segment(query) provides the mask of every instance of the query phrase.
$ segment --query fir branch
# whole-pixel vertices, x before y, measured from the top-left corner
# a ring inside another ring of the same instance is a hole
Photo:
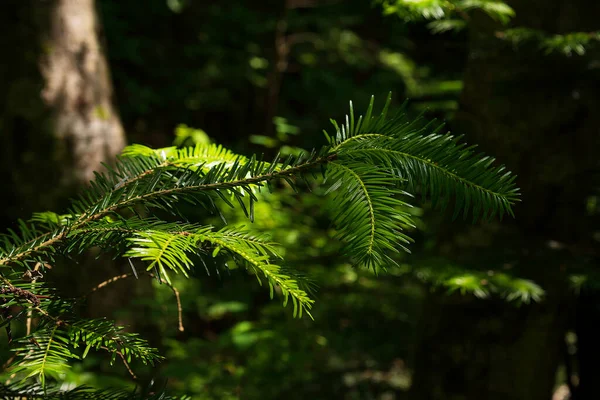
[[[101,197],[105,192],[95,193],[100,197],[94,204],[88,205],[92,210],[85,211],[78,216],[76,220],[66,227],[61,227],[53,232],[45,233],[29,240],[23,244],[27,249],[10,253],[0,259],[0,266],[17,263],[25,258],[42,251],[52,251],[54,246],[63,241],[68,236],[70,231],[77,230],[85,226],[89,223],[101,219],[122,209],[128,208],[136,204],[152,201],[154,199],[165,199],[169,196],[190,193],[198,194],[203,192],[224,190],[232,190],[239,187],[246,188],[252,185],[258,185],[263,182],[295,175],[311,169],[320,164],[324,164],[336,158],[335,153],[314,158],[302,163],[277,170],[270,167],[260,169],[261,174],[246,178],[242,177],[232,180],[226,180],[223,171],[226,171],[222,163],[214,167],[203,177],[209,176],[217,182],[206,182],[201,176],[196,184],[184,185],[177,185],[149,192],[144,192],[129,198],[118,197],[116,201],[110,202],[110,196]],[[117,190],[122,191],[151,175],[162,170],[158,169],[153,171],[144,170],[140,175],[123,182]],[[188,172],[179,180],[198,178],[198,175]],[[241,169],[239,163],[237,169],[230,169],[228,175],[233,175]],[[102,175],[98,174],[98,179],[105,187],[106,183]],[[160,168],[167,164],[157,164],[156,168]],[[171,202],[180,200],[175,198]],[[106,207],[100,207],[106,203]],[[73,209],[77,210],[78,206]]]
[[[22,224],[23,241],[15,234],[12,242],[20,244],[0,260],[1,265],[18,264],[37,256],[51,257],[58,248],[81,251],[95,244],[116,249],[127,255],[151,261],[149,267],[157,266],[162,277],[169,283],[168,269],[185,273],[193,266],[188,254],[204,252],[197,242],[211,243],[218,248],[224,238],[214,231],[199,231],[199,226],[177,224],[169,226],[157,221],[129,219],[126,223],[112,223],[113,218],[122,219],[117,212],[139,205],[178,213],[177,202],[184,201],[202,204],[218,211],[212,196],[218,197],[233,208],[232,198],[236,200],[250,219],[254,219],[253,204],[257,199],[252,191],[276,179],[283,179],[295,187],[292,178],[322,165],[333,182],[329,191],[339,190],[338,197],[341,201],[333,214],[334,221],[340,230],[339,237],[346,242],[346,253],[359,263],[375,268],[395,264],[387,252],[403,248],[412,240],[400,232],[407,226],[413,226],[409,213],[400,211],[409,205],[398,198],[408,194],[402,188],[431,194],[432,200],[446,206],[451,196],[455,197],[455,214],[472,210],[473,219],[512,213],[511,205],[518,200],[518,193],[514,185],[514,178],[501,167],[492,167],[493,159],[476,154],[450,134],[438,135],[439,127],[420,119],[408,120],[403,113],[387,117],[391,100],[389,96],[381,113],[375,117],[372,98],[365,116],[355,117],[352,103],[344,124],[333,123],[337,133],[328,137],[329,147],[280,162],[266,163],[254,157],[247,158],[234,154],[214,145],[182,149],[170,148],[155,150],[142,146],[130,146],[120,161],[105,174],[98,174],[90,189],[75,202],[66,217],[37,215],[38,219],[57,221],[43,226],[56,228],[36,237],[37,227]],[[305,305],[304,292],[296,289],[289,276],[278,277],[280,267],[269,264],[267,255],[257,253],[261,248],[243,242],[242,237],[236,237],[237,242],[228,242],[229,250],[255,268],[259,268],[271,284],[281,285],[286,299],[288,294]],[[207,169],[206,162],[220,162]]]
[[[418,119],[410,120],[402,113],[387,117],[391,101],[389,96],[381,113],[374,116],[372,98],[364,116],[355,117],[352,102],[344,124],[334,123],[335,134],[326,136],[329,144],[321,149],[280,160],[278,155],[270,164],[255,156],[243,157],[216,145],[201,145],[187,149],[170,148],[153,150],[143,146],[130,146],[114,167],[107,167],[107,173],[97,174],[87,190],[73,202],[64,216],[49,212],[35,214],[30,222],[19,221],[18,231],[0,237],[0,264],[3,272],[52,262],[56,254],[80,253],[93,246],[110,249],[117,255],[145,260],[150,268],[158,267],[157,278],[170,286],[176,294],[181,329],[181,306],[178,294],[171,284],[168,271],[186,273],[194,267],[194,258],[221,257],[233,261],[255,275],[260,284],[264,276],[272,298],[276,289],[282,294],[284,307],[291,297],[295,316],[309,315],[313,302],[297,274],[274,262],[279,257],[272,242],[241,227],[215,228],[191,223],[167,222],[151,217],[124,217],[141,206],[149,212],[161,210],[180,216],[182,201],[201,206],[220,215],[218,200],[232,207],[237,203],[252,222],[254,217],[255,192],[266,186],[271,191],[273,181],[282,179],[297,191],[296,179],[320,167],[334,197],[331,213],[345,252],[355,264],[378,270],[397,263],[393,254],[412,242],[404,230],[414,225],[407,210],[410,205],[402,200],[419,190],[444,206],[454,199],[455,215],[471,213],[474,219],[506,214],[513,215],[512,205],[519,200],[514,176],[494,164],[494,159],[474,152],[449,134],[438,134],[441,126]],[[83,320],[72,315],[72,306],[49,295],[49,291],[35,281],[25,283],[0,274],[4,307],[17,304],[41,317],[37,331],[22,340],[32,340],[19,349],[21,358],[15,365],[15,371],[38,376],[45,384],[45,376],[55,374],[67,367],[70,359],[80,357],[69,347],[86,346],[82,358],[92,348],[110,351],[113,363],[118,355],[133,376],[129,363],[133,357],[150,364],[161,358],[140,338],[105,320]],[[447,283],[448,287],[468,288],[471,281],[460,277]],[[132,275],[126,274],[100,284],[94,290]],[[536,290],[521,290],[535,296]]]
[[[406,245],[413,241],[401,231],[408,227],[414,227],[410,214],[405,211],[410,205],[400,199],[408,194],[397,187],[400,179],[372,165],[355,162],[344,165],[339,162],[335,162],[330,165],[327,177],[333,181],[328,191],[335,191],[336,195],[332,204],[332,219],[338,230],[338,237],[345,245],[344,252],[358,264],[376,270],[396,263],[387,252],[397,252],[399,247],[408,252]]]
[[[398,177],[404,179],[406,190],[413,192],[420,188],[424,196],[429,192],[433,203],[441,203],[443,209],[453,194],[455,198],[455,218],[461,211],[466,218],[468,210],[472,212],[474,222],[481,216],[485,219],[496,215],[513,214],[511,205],[518,201],[518,190],[514,184],[516,177],[505,170],[504,166],[494,166],[494,159],[474,152],[474,146],[469,147],[459,142],[460,138],[447,134],[437,134],[443,125],[436,125],[432,122],[426,123],[421,117],[407,123],[405,115],[401,113],[387,119],[388,99],[383,112],[378,117],[372,117],[373,99],[369,105],[365,119],[360,117],[356,125],[352,104],[345,125],[339,126],[335,124],[336,136],[328,136],[331,144],[335,144],[339,162],[349,162],[353,160],[394,169]]]

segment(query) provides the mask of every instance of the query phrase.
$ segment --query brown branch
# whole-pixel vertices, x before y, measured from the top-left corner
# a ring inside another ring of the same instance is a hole
[[[31,309],[30,308],[27,312],[26,327],[26,334],[28,337],[31,333],[31,329],[33,310]],[[35,266],[33,271],[38,271],[41,265],[42,264],[38,262]],[[36,278],[32,278],[32,286],[36,283]]]
[[[122,353],[120,351],[116,351],[116,352],[120,357],[122,359],[123,363],[131,376],[135,380],[137,380],[137,376],[135,374],[132,370],[129,364]],[[110,350],[106,348],[107,352],[108,351]]]
[[[184,329],[184,328],[182,320],[182,309],[179,292],[178,291],[176,287],[169,285],[174,293],[174,294],[176,298],[178,311],[178,330],[183,333]]]

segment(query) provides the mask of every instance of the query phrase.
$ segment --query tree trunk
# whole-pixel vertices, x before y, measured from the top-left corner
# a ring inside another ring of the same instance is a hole
[[[453,127],[457,133],[466,133],[468,142],[479,144],[481,150],[496,157],[519,177],[517,182],[522,190],[522,203],[516,207],[516,219],[490,231],[480,227],[465,227],[465,232],[485,234],[488,245],[496,254],[483,254],[490,249],[460,244],[455,224],[440,241],[442,252],[451,259],[492,270],[506,268],[516,275],[532,279],[542,285],[547,294],[541,304],[516,306],[497,300],[477,300],[470,297],[449,297],[439,294],[432,294],[422,322],[422,340],[417,351],[413,393],[417,399],[549,400],[554,386],[557,366],[564,360],[564,336],[574,312],[574,300],[567,281],[568,271],[579,263],[580,256],[591,244],[591,231],[585,210],[585,201],[592,189],[589,172],[598,168],[599,134],[598,68],[593,68],[594,55],[568,57],[562,54],[545,55],[536,45],[517,49],[496,37],[498,26],[485,16],[477,15],[472,20],[470,51],[460,105]],[[540,0],[509,0],[517,14],[516,25],[557,33],[595,30],[600,6],[596,1],[566,0],[550,3]]]
[[[123,129],[118,115],[113,105],[111,81],[106,59],[100,40],[101,26],[97,18],[93,0],[9,0],[3,7],[0,23],[2,31],[0,41],[4,61],[0,66],[1,76],[0,91],[8,95],[0,101],[0,118],[2,163],[1,167],[5,177],[2,222],[8,223],[19,217],[28,217],[32,211],[59,210],[78,187],[93,178],[93,171],[102,169],[101,162],[111,162],[125,144]]]
[[[101,163],[112,161],[125,145],[124,132],[118,115],[112,103],[113,91],[108,66],[100,40],[101,27],[96,14],[94,0],[59,0],[54,2],[50,15],[51,23],[49,31],[42,35],[43,44],[46,49],[41,62],[41,69],[45,84],[42,94],[43,101],[54,111],[53,125],[55,137],[63,144],[64,158],[68,159],[65,172],[62,176],[63,184],[85,184],[94,178],[93,172],[101,169]]]
[[[102,29],[93,0],[9,0],[0,14],[0,47],[5,61],[0,64],[0,92],[9,94],[0,100],[0,170],[6,179],[2,187],[0,214],[0,226],[12,225],[18,217],[29,218],[32,212],[50,210],[63,213],[70,199],[94,177],[94,172],[103,170],[102,163],[112,163],[125,144],[124,130],[114,104],[112,83],[102,40]],[[128,263],[116,263],[106,257],[97,260],[89,251],[75,263],[58,262],[44,277],[67,298],[88,294],[91,288],[105,280],[131,271]],[[152,282],[144,277],[141,281],[121,280],[89,296],[82,312],[86,317],[102,317],[115,318],[115,312],[131,305],[133,298],[152,295]],[[145,314],[144,306],[136,305],[129,316],[119,313],[120,323],[142,332],[155,346],[159,345],[156,328],[151,321],[140,317]]]

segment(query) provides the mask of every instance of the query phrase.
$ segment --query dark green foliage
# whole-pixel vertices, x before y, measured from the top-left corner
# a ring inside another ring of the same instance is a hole
[[[504,1],[488,0],[423,0],[419,1],[407,0],[377,0],[376,2],[382,4],[385,14],[396,14],[405,21],[434,20],[429,26],[436,32],[444,31],[451,29],[462,28],[465,24],[456,24],[460,20],[468,20],[470,12],[477,11],[481,11],[488,15],[493,19],[499,21],[504,24],[508,23],[515,14],[514,10]]]
[[[424,196],[429,193],[434,205],[439,202],[443,209],[453,197],[455,201],[455,218],[460,211],[466,216],[471,211],[474,223],[480,216],[485,219],[497,215],[501,217],[507,213],[512,215],[511,204],[518,200],[518,191],[514,185],[515,176],[503,167],[494,165],[494,158],[474,153],[475,146],[469,147],[459,142],[460,138],[449,134],[437,134],[442,127],[424,123],[419,119],[409,123],[402,113],[387,120],[385,118],[385,109],[380,118],[369,118],[372,107],[371,102],[364,124],[361,116],[355,126],[352,110],[346,125],[339,129],[335,139],[331,140],[332,144],[339,147],[339,158],[366,162],[395,169],[399,177],[405,181],[407,190],[414,193],[419,188]]]
[[[546,54],[555,53],[561,53],[565,56],[570,56],[574,55],[583,56],[590,47],[595,47],[600,40],[600,31],[588,32],[572,32],[565,34],[550,34],[540,30],[521,27],[506,30],[497,34],[499,38],[506,40],[516,46],[520,46],[533,43]]]
[[[188,400],[192,398],[186,396],[178,397],[169,396],[162,392],[154,393],[141,393],[137,390],[110,389],[102,390],[95,389],[83,386],[68,390],[62,390],[59,388],[49,388],[38,385],[11,385],[13,386],[0,385],[0,399],[12,400],[16,398],[24,400],[64,400],[87,399],[110,400]]]
[[[388,119],[386,115],[390,103],[389,98],[381,114],[374,117],[372,100],[365,115],[357,118],[352,109],[344,125],[335,124],[336,132],[322,149],[267,162],[256,156],[242,157],[215,145],[200,145],[187,149],[170,148],[154,150],[141,146],[128,147],[115,166],[97,177],[63,216],[47,212],[34,215],[30,222],[20,222],[20,231],[5,236],[0,254],[0,267],[17,272],[52,263],[58,255],[67,255],[98,246],[129,259],[139,259],[147,264],[147,270],[156,272],[157,279],[171,284],[170,272],[188,274],[200,262],[205,266],[214,260],[227,266],[227,262],[243,267],[261,282],[263,276],[269,285],[271,299],[278,290],[285,306],[291,297],[295,317],[309,312],[314,302],[307,292],[308,286],[299,275],[279,265],[277,248],[263,235],[256,235],[242,227],[215,228],[194,223],[162,221],[151,215],[157,212],[167,213],[185,220],[181,205],[201,206],[215,215],[222,215],[221,206],[239,207],[252,222],[255,217],[255,204],[262,189],[272,191],[284,183],[300,191],[310,174],[324,173],[329,191],[335,193],[331,215],[346,255],[356,264],[376,271],[397,264],[392,255],[411,241],[403,230],[414,226],[405,199],[418,189],[445,205],[454,197],[457,211],[471,211],[474,219],[510,213],[518,194],[511,176],[501,167],[491,167],[493,159],[475,154],[450,135],[439,135],[432,125],[408,121],[402,114]],[[73,315],[68,302],[61,300],[38,284],[20,283],[5,275],[2,296],[23,306],[40,321],[32,335],[21,338],[15,350],[19,355],[9,371],[24,379],[35,378],[44,387],[47,377],[57,378],[69,365],[70,360],[84,358],[91,348],[111,352],[113,363],[118,355],[127,366],[134,358],[151,364],[161,359],[144,341],[104,320],[82,320]],[[79,345],[86,346],[82,355],[74,351]]]

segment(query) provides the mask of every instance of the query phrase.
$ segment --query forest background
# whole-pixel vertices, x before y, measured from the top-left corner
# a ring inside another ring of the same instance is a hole
[[[107,316],[143,334],[167,359],[155,368],[133,365],[138,378],[135,383],[123,364],[111,367],[100,357],[89,357],[72,368],[65,382],[99,387],[145,385],[154,379],[170,393],[187,394],[199,399],[536,399],[598,398],[600,315],[598,264],[600,233],[600,102],[599,3],[589,0],[384,0],[298,0],[232,1],[152,0],[129,2],[113,0],[4,0],[0,14],[0,171],[1,175],[0,226],[7,228],[36,211],[59,210],[105,161],[110,163],[127,142],[159,147],[214,141],[241,153],[290,154],[325,143],[321,129],[346,112],[348,99],[363,110],[372,94],[381,99],[391,90],[395,104],[410,98],[407,113],[446,121],[447,127],[515,171],[522,194],[515,218],[488,222],[452,221],[452,211],[431,213],[429,202],[420,200],[412,254],[399,257],[400,266],[375,276],[372,271],[355,269],[341,256],[318,189],[301,197],[289,189],[257,202],[253,230],[271,233],[291,266],[309,275],[318,287],[313,319],[295,319],[246,274],[237,270],[173,281],[181,295],[184,331],[178,329],[178,308],[171,289],[147,278],[121,280],[91,294],[84,315]],[[73,297],[84,295],[105,280],[131,271],[130,265],[93,253],[74,264],[55,265],[45,278]],[[5,333],[0,332],[0,362],[11,357]],[[243,213],[232,210],[225,216],[230,223],[244,223]],[[211,222],[202,210],[189,210],[195,218]]]

